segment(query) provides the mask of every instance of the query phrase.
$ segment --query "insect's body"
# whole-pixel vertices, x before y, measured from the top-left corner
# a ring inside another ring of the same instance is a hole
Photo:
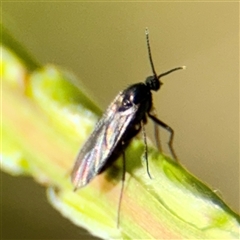
[[[124,148],[135,135],[138,134],[141,128],[141,122],[146,123],[146,115],[150,110],[152,106],[152,95],[150,87],[146,84],[142,83],[138,83],[131,86],[125,90],[119,93],[97,124],[92,134],[84,145],[79,154],[73,170],[72,180],[76,189],[84,186],[98,174],[100,173],[115,160]]]
[[[80,151],[78,155],[71,175],[72,181],[75,187],[75,190],[86,185],[97,175],[102,172],[122,153],[130,141],[141,129],[147,121],[147,117],[149,117],[158,125],[169,131],[170,135],[168,144],[172,155],[175,159],[177,159],[172,146],[174,132],[172,128],[151,114],[152,104],[152,91],[159,91],[161,84],[160,78],[172,72],[184,68],[182,67],[175,68],[160,75],[157,75],[154,68],[149,43],[148,32],[146,31],[147,42],[149,57],[153,73],[153,75],[148,77],[144,83],[133,84],[123,91],[119,93],[96,125],[94,130]],[[147,172],[150,178],[147,159],[147,145],[145,131],[143,131],[144,135],[145,149],[145,157],[147,165]],[[123,171],[125,174],[125,155],[123,155]]]

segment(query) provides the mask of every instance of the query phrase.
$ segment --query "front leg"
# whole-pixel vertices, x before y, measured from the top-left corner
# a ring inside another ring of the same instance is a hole
[[[157,124],[166,130],[170,133],[170,135],[169,139],[168,144],[171,154],[176,161],[178,162],[178,159],[173,147],[174,131],[170,126],[165,123],[149,113],[148,112],[148,116]]]

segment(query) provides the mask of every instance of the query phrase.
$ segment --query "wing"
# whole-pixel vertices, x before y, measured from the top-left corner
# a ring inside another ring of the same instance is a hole
[[[80,151],[77,157],[71,176],[75,189],[83,187],[87,184],[100,172],[102,168],[106,163],[111,154],[121,139],[126,129],[135,116],[138,106],[134,105],[130,107],[125,110],[122,110],[122,99],[123,101],[122,93],[120,93],[111,104],[108,108],[103,116],[99,121],[96,126],[93,132],[88,139]]]

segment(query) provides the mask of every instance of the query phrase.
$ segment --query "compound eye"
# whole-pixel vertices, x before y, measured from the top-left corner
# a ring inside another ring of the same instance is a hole
[[[145,82],[147,86],[148,86],[150,90],[154,90],[155,91],[159,90],[160,87],[162,83],[160,81],[157,77],[153,76],[149,76],[149,78],[148,76]]]

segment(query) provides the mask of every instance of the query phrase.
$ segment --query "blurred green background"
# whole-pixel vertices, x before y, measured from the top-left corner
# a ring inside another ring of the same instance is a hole
[[[148,58],[145,37],[145,27],[149,27],[151,46],[155,67],[158,73],[165,71],[177,66],[187,65],[187,70],[177,72],[163,79],[164,84],[161,90],[154,94],[154,104],[157,110],[159,118],[174,128],[176,135],[174,145],[182,164],[190,171],[217,191],[234,210],[239,212],[239,53],[239,3],[219,2],[154,2],[2,2],[2,22],[13,33],[42,64],[52,63],[62,66],[75,73],[101,107],[105,109],[118,92],[130,84],[145,80],[147,76],[151,74],[151,70]],[[81,233],[79,228],[75,227],[48,205],[45,196],[45,190],[27,178],[13,178],[2,173],[2,239],[87,239],[87,233]],[[165,132],[161,131],[162,142],[167,153],[165,144],[168,136]],[[152,137],[152,125],[149,120],[148,135]]]

